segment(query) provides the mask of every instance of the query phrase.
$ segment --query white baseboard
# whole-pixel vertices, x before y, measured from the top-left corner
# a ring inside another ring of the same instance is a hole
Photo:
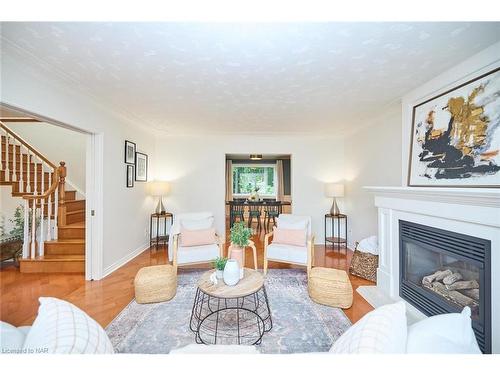
[[[133,259],[139,255],[144,251],[149,248],[149,242],[144,244],[143,244],[136,249],[130,253],[126,255],[109,266],[104,269],[103,274],[101,279],[104,278]]]

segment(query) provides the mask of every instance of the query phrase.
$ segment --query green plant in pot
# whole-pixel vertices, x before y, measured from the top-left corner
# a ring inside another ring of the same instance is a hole
[[[243,248],[247,246],[252,233],[251,229],[245,226],[243,222],[236,222],[230,230],[230,238],[232,245],[238,247]]]
[[[216,270],[216,277],[222,279],[223,277],[223,272],[228,259],[225,257],[217,257],[214,261],[213,263],[214,267]]]

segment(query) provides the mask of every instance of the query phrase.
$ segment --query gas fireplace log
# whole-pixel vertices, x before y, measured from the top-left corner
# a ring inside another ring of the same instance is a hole
[[[433,282],[434,281],[439,281],[444,279],[445,277],[450,276],[453,274],[451,270],[447,269],[448,270],[440,271],[436,271],[434,274],[423,277],[422,282],[422,284],[430,288]]]
[[[456,272],[449,276],[447,276],[443,279],[443,283],[446,285],[450,285],[454,283],[463,279],[463,277],[460,273]]]
[[[478,289],[473,289],[461,290],[460,292],[465,295],[469,297],[474,299],[477,302],[479,302],[480,298],[479,293],[479,289],[477,288]]]
[[[450,285],[447,285],[446,288],[451,291],[454,290],[474,289],[478,289],[479,285],[477,281],[475,280],[471,280],[467,281],[458,281]]]
[[[476,306],[478,303],[473,299],[457,291],[453,290],[449,290],[440,282],[433,282],[431,288],[434,292],[455,303],[461,306]]]

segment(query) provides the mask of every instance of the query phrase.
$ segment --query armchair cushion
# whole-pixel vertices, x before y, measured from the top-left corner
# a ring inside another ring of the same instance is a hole
[[[204,245],[214,244],[216,241],[216,235],[215,228],[202,229],[198,230],[189,230],[184,228],[181,229],[180,240],[180,245],[183,247],[199,246]]]
[[[212,217],[206,217],[208,218],[196,219],[182,219],[180,220],[181,232],[183,229],[192,231],[209,229],[209,228],[213,227],[214,223],[214,218]]]
[[[307,236],[311,236],[311,217],[307,216],[296,215],[290,214],[282,214],[278,216],[277,223],[278,228],[295,230],[302,229],[306,229],[307,233]]]
[[[216,244],[208,244],[210,245],[192,246],[188,247],[180,246],[178,247],[177,256],[177,261],[179,265],[190,263],[204,262],[208,262],[213,260],[219,256],[219,246]]]
[[[273,243],[278,244],[289,245],[302,247],[306,246],[307,236],[305,227],[301,229],[293,229],[273,228]]]
[[[306,246],[296,246],[285,244],[273,243],[267,246],[267,258],[271,260],[276,260],[306,265],[307,263],[308,252]]]

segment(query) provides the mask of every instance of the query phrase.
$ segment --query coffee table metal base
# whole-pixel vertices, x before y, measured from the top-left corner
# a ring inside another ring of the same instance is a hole
[[[265,332],[269,332],[272,328],[272,320],[266,291],[264,286],[254,293],[243,297],[233,298],[223,298],[215,297],[205,293],[198,287],[193,305],[190,323],[190,328],[195,334],[196,342],[200,344],[218,344],[259,345]]]

